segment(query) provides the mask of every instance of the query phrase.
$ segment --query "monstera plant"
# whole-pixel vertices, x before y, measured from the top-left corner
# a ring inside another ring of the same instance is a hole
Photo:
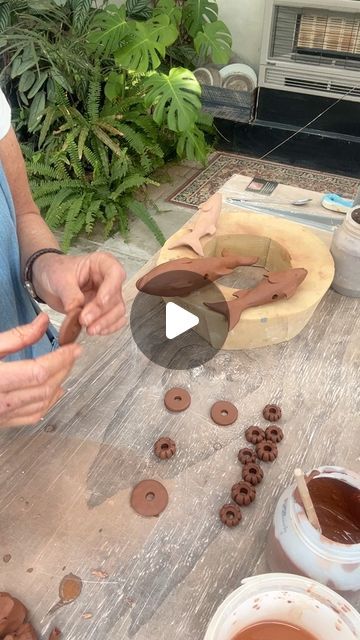
[[[225,24],[219,20],[217,0],[128,0],[119,6],[106,1],[94,3],[90,0],[0,0],[0,55],[2,60],[0,80],[13,106],[14,121],[28,160],[28,168],[37,201],[50,225],[65,227],[64,243],[65,249],[82,229],[90,234],[96,221],[102,223],[107,234],[117,230],[126,235],[129,224],[129,215],[139,216],[162,243],[163,237],[155,221],[149,214],[139,191],[152,180],[151,173],[173,155],[205,162],[209,149],[206,133],[211,131],[211,119],[201,113],[201,88],[192,71],[196,64],[207,60],[225,64],[231,56],[231,36]]]

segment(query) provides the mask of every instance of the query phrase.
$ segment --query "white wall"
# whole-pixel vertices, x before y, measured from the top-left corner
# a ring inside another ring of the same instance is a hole
[[[266,0],[218,0],[219,12],[219,16],[227,25],[231,31],[233,38],[233,48],[236,60],[251,65],[257,73],[259,65],[265,5]]]

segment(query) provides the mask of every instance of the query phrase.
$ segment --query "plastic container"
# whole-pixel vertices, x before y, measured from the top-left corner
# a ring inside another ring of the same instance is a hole
[[[256,623],[266,621],[277,621],[295,625],[313,634],[319,640],[360,640],[360,616],[352,606],[340,596],[331,590],[309,579],[289,574],[265,574],[243,580],[242,586],[231,594],[218,609],[210,623],[203,640],[233,640],[237,633]]]
[[[283,492],[276,507],[272,526],[269,534],[266,553],[268,564],[272,571],[282,571],[307,576],[345,595],[349,593],[355,593],[360,590],[360,544],[344,544],[335,542],[325,537],[311,525],[301,504],[295,500],[296,485],[292,485]],[[316,473],[316,477],[326,477],[340,480],[353,486],[360,490],[360,476],[354,472],[338,467],[320,467]]]
[[[347,213],[344,223],[338,228],[334,232],[331,249],[335,264],[335,275],[332,285],[333,289],[342,295],[352,297],[360,297],[360,206],[357,206]]]

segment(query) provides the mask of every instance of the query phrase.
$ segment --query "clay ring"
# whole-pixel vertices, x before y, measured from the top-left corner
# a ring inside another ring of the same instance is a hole
[[[224,401],[215,402],[211,409],[211,418],[217,425],[222,426],[228,426],[233,424],[237,420],[238,416],[238,411],[236,407],[232,403]]]
[[[276,444],[282,441],[284,437],[283,431],[280,427],[273,425],[274,426],[269,426],[265,431],[266,440],[270,441]]]
[[[134,487],[131,497],[131,507],[140,515],[146,517],[152,517],[157,516],[164,511],[168,503],[168,494],[166,489],[160,482],[153,480],[144,480]]]
[[[166,407],[169,411],[176,412],[181,412],[185,410],[190,406],[191,402],[191,396],[187,390],[179,387],[174,387],[166,392],[164,399],[164,403]]]
[[[68,314],[67,314],[61,325],[59,332],[58,341],[60,346],[62,346],[75,342],[81,331],[82,327],[79,321],[79,317],[82,311],[82,308],[77,308]]]
[[[246,464],[250,462],[256,462],[257,457],[255,451],[251,449],[247,448],[244,448],[239,451],[238,455],[238,459],[241,464]]]
[[[256,491],[254,487],[250,484],[244,481],[238,483],[233,486],[231,491],[232,499],[240,506],[248,506],[255,500],[256,496]]]
[[[265,440],[256,445],[256,452],[259,459],[265,462],[272,462],[278,457],[278,452],[277,445],[271,441]]]
[[[264,407],[263,411],[263,415],[265,419],[271,422],[275,422],[279,420],[282,416],[282,412],[281,408],[277,405],[273,404],[269,404]]]
[[[176,446],[175,442],[171,439],[167,437],[162,437],[155,443],[154,448],[154,452],[157,457],[163,460],[169,459],[175,455],[176,451]]]
[[[241,511],[238,505],[226,504],[221,508],[220,513],[220,518],[223,524],[229,527],[234,527],[238,525],[242,520],[242,516]]]
[[[249,463],[243,466],[242,475],[243,480],[248,483],[254,486],[261,483],[263,478],[264,474],[261,468],[258,464],[254,463]]]
[[[257,444],[265,439],[265,434],[264,430],[259,427],[255,426],[250,426],[245,432],[245,436],[247,441],[253,444]]]

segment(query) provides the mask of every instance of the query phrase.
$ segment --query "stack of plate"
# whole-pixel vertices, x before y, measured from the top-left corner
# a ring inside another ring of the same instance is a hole
[[[213,65],[207,65],[196,69],[194,73],[200,84],[211,86],[223,87],[235,91],[247,92],[251,93],[257,88],[257,76],[253,69],[248,65],[240,63],[232,63],[220,69]]]

